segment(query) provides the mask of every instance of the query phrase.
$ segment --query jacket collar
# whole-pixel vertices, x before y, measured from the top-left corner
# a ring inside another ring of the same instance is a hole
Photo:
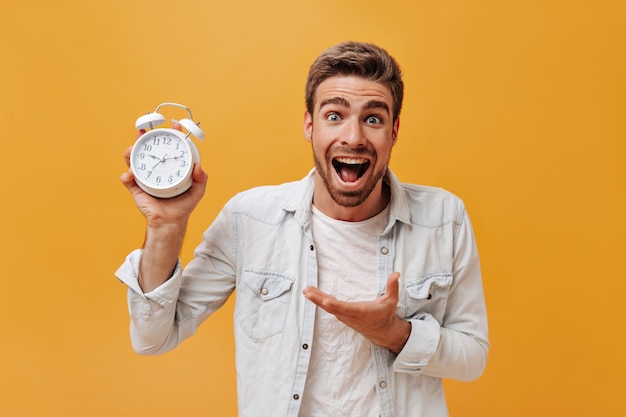
[[[311,216],[314,187],[314,181],[315,167],[309,171],[309,173],[303,179],[298,182],[294,192],[286,200],[283,206],[284,211],[294,212],[295,219],[304,227],[309,224]],[[402,184],[389,167],[383,180],[390,186],[391,193],[389,222],[386,228],[387,231],[397,221],[409,224],[411,220],[410,210],[406,196],[404,192]]]

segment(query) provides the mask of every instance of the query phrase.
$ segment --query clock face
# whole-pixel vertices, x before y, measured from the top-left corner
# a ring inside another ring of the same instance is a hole
[[[189,142],[182,133],[172,129],[155,129],[144,134],[136,142],[131,154],[131,168],[140,187],[151,194],[160,197],[170,197],[184,192],[191,182],[190,178],[194,160]],[[180,189],[182,185],[187,187]]]

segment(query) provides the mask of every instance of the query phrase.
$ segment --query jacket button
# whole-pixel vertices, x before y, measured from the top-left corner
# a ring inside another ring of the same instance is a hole
[[[310,251],[313,251],[314,250],[314,246],[312,243],[310,246]]]
[[[298,394],[294,394],[293,397],[294,400],[299,400],[299,396]]]
[[[381,381],[379,385],[381,389],[382,387],[383,389],[387,387],[387,385],[385,381],[382,381],[382,383]]]
[[[263,295],[267,295],[269,292],[267,288],[263,288],[262,290],[261,288],[261,294]]]
[[[388,254],[389,252],[388,248],[384,247],[382,248],[381,249],[381,253],[384,255]]]
[[[307,350],[309,346],[307,345],[309,344],[303,344],[302,347],[304,350]]]

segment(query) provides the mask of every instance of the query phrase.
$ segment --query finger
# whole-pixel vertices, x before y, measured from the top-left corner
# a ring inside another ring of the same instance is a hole
[[[303,291],[303,295],[309,300],[314,302],[320,298],[321,292],[320,290],[312,286],[307,286]]]
[[[141,136],[146,133],[146,130],[145,129],[141,129],[137,131],[136,139],[137,139]]]
[[[130,158],[133,146],[129,146],[124,152],[124,158],[127,166],[130,167]]]
[[[392,272],[388,277],[385,296],[386,298],[397,299],[399,295],[399,282],[400,272]]]
[[[206,174],[201,168],[200,163],[195,163],[194,168],[192,172],[192,176],[193,180],[189,193],[196,197],[198,200],[202,198],[206,190],[208,176]]]
[[[172,127],[173,129],[177,130],[182,131],[182,127],[179,121],[175,119],[171,119]]]
[[[321,307],[325,307],[328,303],[329,299],[330,300],[335,298],[323,292],[317,288],[312,286],[308,286],[303,290],[303,294],[308,300]]]
[[[194,181],[197,182],[202,183],[207,181],[208,177],[206,173],[202,170],[200,163],[195,162],[194,166],[193,173],[192,173]]]
[[[135,185],[134,176],[130,170],[127,170],[129,171],[123,173],[120,177],[121,182],[129,189],[133,187]]]

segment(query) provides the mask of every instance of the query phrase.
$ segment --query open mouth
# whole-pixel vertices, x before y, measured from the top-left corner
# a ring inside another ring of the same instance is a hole
[[[364,158],[344,157],[340,157],[332,159],[332,164],[338,175],[343,182],[355,182],[365,174],[370,165],[370,161]]]

